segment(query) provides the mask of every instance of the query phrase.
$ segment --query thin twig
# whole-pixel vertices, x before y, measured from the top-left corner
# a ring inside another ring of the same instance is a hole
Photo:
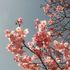
[[[28,47],[25,45],[25,44],[24,42],[24,46],[28,49],[33,53],[37,55],[45,69],[46,70],[48,70],[47,66],[45,65],[41,57],[39,56],[33,51]]]

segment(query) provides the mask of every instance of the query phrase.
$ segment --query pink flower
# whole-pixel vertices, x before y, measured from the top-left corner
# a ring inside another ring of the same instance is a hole
[[[14,45],[10,44],[9,44],[7,48],[8,50],[9,51],[13,53],[14,54],[23,54],[23,51],[20,46],[18,49],[18,47],[14,47]]]
[[[13,45],[12,44],[8,44],[7,49],[7,50],[12,52],[13,48],[12,49]]]
[[[42,47],[46,46],[46,49],[48,47],[51,41],[51,36],[47,33],[45,32],[47,31],[42,31],[38,33],[34,36],[34,41],[38,47],[42,48]]]
[[[53,32],[56,30],[54,27],[50,27],[49,30]]]
[[[41,22],[40,21],[37,17],[35,20],[35,24],[36,22],[37,24]]]
[[[20,26],[23,22],[22,16],[21,18],[20,16],[17,20],[17,24]]]
[[[13,51],[14,54],[23,54],[23,50],[20,48],[15,48]]]
[[[41,20],[39,25],[38,23],[38,28],[39,32],[47,29],[46,22],[47,24],[46,20],[42,20],[42,22]]]
[[[46,4],[43,8],[44,12],[47,13],[48,13],[50,9],[50,5],[48,4]]]
[[[48,22],[50,25],[54,24],[54,22],[51,18]]]
[[[29,30],[27,29],[26,30],[25,28],[24,33],[26,36],[29,32]]]
[[[44,62],[47,63],[53,62],[52,61],[51,57],[47,56],[47,58],[45,58]]]
[[[31,57],[32,61],[33,61],[37,59],[38,59],[37,55],[34,55]]]
[[[56,70],[56,66],[57,66],[55,61],[53,60],[50,64],[50,66],[49,66],[51,70]]]
[[[16,30],[16,32],[22,32],[22,31],[21,27],[17,27]]]
[[[20,56],[21,55],[18,54],[14,55],[14,60],[17,62],[19,62],[19,58]]]
[[[8,29],[5,30],[5,35],[6,37],[10,37],[10,30]]]
[[[37,19],[35,21],[35,28],[38,29],[39,32],[47,29],[47,25],[45,24],[47,24],[46,20],[39,21],[41,20]]]
[[[36,47],[34,50],[35,54],[39,56],[42,56],[43,52],[39,49],[41,48]]]
[[[33,50],[34,48],[34,42],[29,42],[27,43],[30,49]]]
[[[62,6],[58,5],[56,8],[56,11],[60,12],[64,12],[63,11],[64,8]]]
[[[59,42],[55,40],[54,41],[54,45],[55,49],[59,51],[60,52],[64,52],[64,50],[67,46],[68,48],[68,43],[60,42]]]

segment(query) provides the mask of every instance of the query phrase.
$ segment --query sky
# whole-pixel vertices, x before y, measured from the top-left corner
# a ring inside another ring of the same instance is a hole
[[[40,5],[44,3],[44,0],[0,0],[0,70],[21,70],[20,66],[19,68],[16,62],[14,62],[12,54],[8,52],[6,48],[8,43],[10,42],[8,40],[5,36],[4,31],[7,29],[14,30],[17,26],[16,27],[15,22],[18,17],[22,17],[24,20],[23,26],[22,27],[23,29],[28,28],[29,28],[30,34],[27,36],[26,41],[32,40],[31,39],[31,38],[35,32],[34,25],[34,20],[37,18],[41,19],[39,20],[47,19],[47,18],[44,14],[42,8],[40,8]]]

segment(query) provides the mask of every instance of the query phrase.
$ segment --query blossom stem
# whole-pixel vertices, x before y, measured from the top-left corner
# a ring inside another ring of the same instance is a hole
[[[44,66],[45,70],[48,70],[47,66],[45,65],[41,57],[38,55],[27,46],[26,45],[24,42],[24,46],[28,49],[33,53],[37,55],[43,66]]]
[[[59,64],[53,56],[51,50],[51,46],[50,49],[50,56],[55,62],[60,69],[63,70],[63,68],[61,68]],[[53,47],[52,49],[56,51]]]

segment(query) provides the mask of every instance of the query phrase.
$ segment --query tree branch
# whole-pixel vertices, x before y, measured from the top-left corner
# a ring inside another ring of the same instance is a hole
[[[33,51],[28,47],[27,47],[25,43],[24,42],[24,46],[28,49],[33,53],[37,55],[43,66],[44,66],[45,70],[48,70],[47,66],[45,65],[41,57],[39,56]]]

